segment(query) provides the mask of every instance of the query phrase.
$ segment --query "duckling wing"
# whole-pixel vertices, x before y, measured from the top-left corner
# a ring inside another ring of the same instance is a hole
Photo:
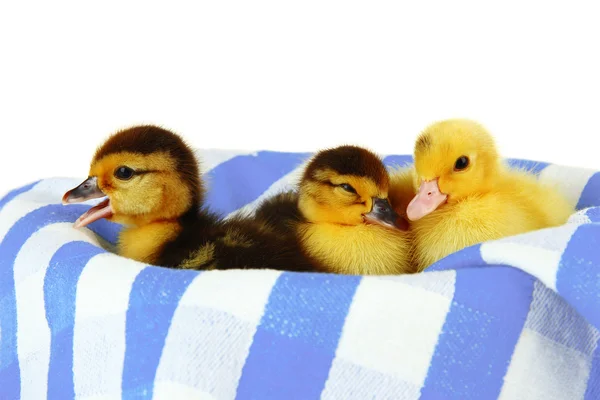
[[[164,244],[159,253],[157,264],[163,266],[174,268],[203,270],[204,269],[211,269],[215,262],[215,242],[225,235],[224,224],[217,215],[211,213],[206,210],[202,210],[197,214],[192,212],[182,217],[179,221],[179,233],[175,239]]]
[[[298,207],[298,193],[293,191],[289,191],[271,197],[262,202],[256,211],[255,218],[279,233],[292,234],[296,225],[304,220],[302,215]]]
[[[173,268],[202,270],[221,269],[268,269],[298,271],[314,271],[315,269],[309,259],[304,254],[291,230],[289,235],[284,235],[264,222],[250,217],[236,216],[226,220],[222,220],[207,211],[203,211],[188,220],[183,217],[180,221],[180,232],[176,239],[165,244],[160,252],[157,264]]]
[[[215,247],[214,252],[216,269],[270,269],[292,271],[315,271],[316,269],[308,258],[304,254],[294,234],[284,235],[262,221],[250,218],[235,217],[226,221],[224,225],[224,235],[215,241]]]

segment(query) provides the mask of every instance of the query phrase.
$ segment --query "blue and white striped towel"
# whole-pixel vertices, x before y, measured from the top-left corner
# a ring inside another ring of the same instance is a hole
[[[9,193],[0,203],[0,399],[115,399],[119,398],[170,399],[498,399],[600,399],[600,207],[600,172],[538,163],[516,162],[535,169],[542,179],[558,179],[574,205],[581,210],[564,226],[477,245],[447,257],[419,276],[367,277],[288,273],[272,271],[181,271],[148,266],[113,255],[99,246],[114,243],[119,226],[101,220],[82,230],[72,229],[72,222],[88,207],[84,205],[60,206],[61,194],[81,179],[47,179]],[[252,209],[263,196],[288,188],[297,177],[308,154],[265,152],[246,154],[208,150],[200,153],[210,186],[209,206],[225,215],[242,208]],[[411,157],[389,156],[385,164],[403,163]]]

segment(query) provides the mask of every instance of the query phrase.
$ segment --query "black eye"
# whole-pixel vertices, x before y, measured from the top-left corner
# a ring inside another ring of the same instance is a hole
[[[127,180],[131,178],[134,174],[134,170],[130,168],[125,166],[122,166],[117,168],[114,174],[115,177],[121,180]]]
[[[339,186],[346,191],[352,193],[356,194],[357,193],[356,191],[351,185],[344,183],[345,184],[340,184]]]
[[[468,167],[469,163],[469,158],[465,156],[460,156],[456,161],[454,166],[454,170],[459,171],[463,170]]]

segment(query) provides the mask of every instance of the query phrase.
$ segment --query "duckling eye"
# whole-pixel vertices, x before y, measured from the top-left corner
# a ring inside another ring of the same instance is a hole
[[[114,175],[117,178],[121,180],[129,180],[134,174],[134,170],[130,168],[125,166],[121,166],[116,169]]]
[[[455,171],[459,171],[463,170],[468,167],[469,163],[469,158],[465,156],[462,156],[458,158],[455,163],[454,168]]]
[[[344,183],[339,185],[341,188],[348,192],[356,194],[357,193],[355,189],[350,185],[348,184]]]

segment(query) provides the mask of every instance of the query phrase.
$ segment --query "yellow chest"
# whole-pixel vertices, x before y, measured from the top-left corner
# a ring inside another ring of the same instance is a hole
[[[325,223],[317,224],[304,223],[300,225],[298,229],[301,242],[305,251],[322,265],[327,272],[360,275],[383,274],[395,274],[412,272],[409,260],[409,248],[410,244],[407,232],[396,231],[374,225],[345,226]]]
[[[175,238],[180,231],[180,225],[174,222],[163,222],[150,224],[139,227],[135,227],[125,228],[120,234],[117,248],[119,255],[142,262],[154,264],[160,251],[165,243]]]
[[[414,234],[414,261],[418,266],[419,270],[423,270],[435,262],[463,248],[479,243],[521,233],[542,227],[537,219],[532,217],[525,206],[520,202],[499,196],[482,196],[468,199],[457,204],[445,205],[421,219],[412,223],[412,227]]]

